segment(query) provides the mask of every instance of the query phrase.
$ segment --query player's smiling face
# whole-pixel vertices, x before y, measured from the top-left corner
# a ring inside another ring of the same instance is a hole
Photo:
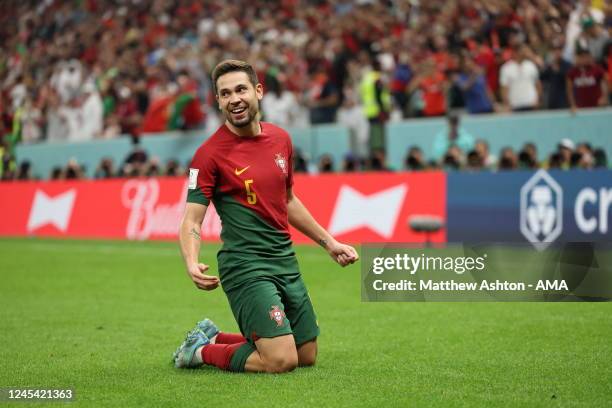
[[[218,93],[216,97],[224,117],[235,127],[240,128],[247,126],[258,117],[259,109],[259,102],[263,97],[263,88],[261,84],[253,85],[249,80],[248,75],[244,72],[239,71],[225,74],[221,76],[217,79],[217,84]]]

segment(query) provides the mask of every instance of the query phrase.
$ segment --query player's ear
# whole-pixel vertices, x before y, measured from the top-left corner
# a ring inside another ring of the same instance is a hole
[[[263,85],[260,83],[259,83],[255,86],[255,90],[256,94],[258,100],[262,100],[264,91],[263,90]]]

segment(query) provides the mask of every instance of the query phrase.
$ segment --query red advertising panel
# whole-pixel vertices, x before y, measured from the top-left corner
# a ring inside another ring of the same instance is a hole
[[[175,239],[182,215],[187,188],[187,180],[173,178],[152,178],[148,179],[125,179],[90,181],[30,182],[0,183],[0,235],[132,239]],[[300,175],[295,178],[295,192],[321,225],[338,238],[348,242],[418,242],[426,239],[423,235],[410,230],[406,223],[412,215],[431,215],[446,219],[446,177],[444,173],[379,173],[348,175],[344,174],[309,176]],[[218,241],[222,223],[211,205],[201,231],[204,240]],[[444,242],[447,236],[443,230],[429,237],[434,242]],[[310,241],[296,230],[291,233],[296,244]]]

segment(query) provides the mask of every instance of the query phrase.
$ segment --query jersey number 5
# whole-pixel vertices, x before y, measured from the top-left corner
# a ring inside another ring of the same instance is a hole
[[[256,204],[257,200],[256,194],[252,191],[251,186],[253,182],[253,179],[247,179],[249,180],[244,180],[247,198],[247,202],[252,205]]]

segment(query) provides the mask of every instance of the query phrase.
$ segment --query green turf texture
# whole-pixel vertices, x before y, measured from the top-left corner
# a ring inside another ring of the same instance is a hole
[[[317,366],[279,375],[227,373],[213,368],[175,370],[169,358],[190,328],[203,317],[211,317],[224,331],[236,331],[237,327],[222,291],[199,292],[186,276],[176,243],[103,241],[71,241],[31,239],[0,239],[1,387],[74,387],[77,400],[68,406],[146,407],[408,407],[514,406],[569,407],[612,406],[612,303],[361,303],[359,266],[340,268],[318,247],[297,247],[297,253],[322,329]],[[215,245],[203,245],[201,260],[211,263],[216,274]]]

